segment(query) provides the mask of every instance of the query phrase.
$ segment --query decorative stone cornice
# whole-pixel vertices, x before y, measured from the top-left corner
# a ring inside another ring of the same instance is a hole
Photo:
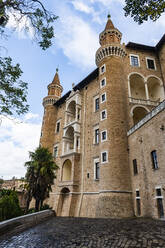
[[[108,45],[107,45],[99,48],[96,53],[96,65],[99,66],[99,63],[105,58],[111,56],[115,56],[124,57],[126,54],[125,50],[123,46],[119,44],[115,44],[111,45],[112,44]]]
[[[43,100],[43,105],[44,107],[48,105],[54,105],[54,104],[58,99],[60,97],[50,96],[46,96]]]

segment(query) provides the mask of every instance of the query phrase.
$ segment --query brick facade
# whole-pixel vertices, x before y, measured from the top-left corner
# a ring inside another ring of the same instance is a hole
[[[48,87],[48,96],[43,99],[44,113],[40,144],[49,148],[54,155],[58,166],[57,177],[52,188],[52,193],[47,201],[58,215],[69,216],[102,217],[128,217],[134,215],[160,217],[160,209],[165,202],[163,197],[165,185],[163,181],[165,174],[163,167],[163,161],[165,144],[163,135],[165,134],[163,121],[165,117],[165,111],[161,110],[153,117],[149,118],[147,122],[139,126],[139,121],[143,120],[150,113],[164,100],[165,57],[165,35],[155,47],[147,46],[130,42],[126,45],[121,43],[122,32],[115,28],[109,16],[106,26],[99,38],[101,46],[96,53],[96,61],[97,69],[75,86],[73,85],[72,90],[61,97],[62,89],[57,71],[52,83]],[[151,151],[156,151],[159,168],[154,171],[151,164]],[[138,173],[134,176],[132,164],[136,158]],[[133,126],[137,129],[129,132]]]

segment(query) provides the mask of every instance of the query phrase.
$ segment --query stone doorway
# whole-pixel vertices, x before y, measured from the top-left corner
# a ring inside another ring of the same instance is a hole
[[[69,216],[70,204],[70,190],[68,188],[64,187],[61,191],[60,200],[60,202],[59,213],[60,211],[59,215],[62,216]]]

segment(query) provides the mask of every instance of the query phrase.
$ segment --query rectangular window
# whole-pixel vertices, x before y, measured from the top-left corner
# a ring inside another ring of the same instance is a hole
[[[136,210],[137,216],[140,216],[141,214],[141,204],[140,195],[140,191],[138,190],[136,190]]]
[[[94,159],[94,180],[99,180],[100,176],[100,171],[99,158],[95,158],[97,159]]]
[[[101,141],[103,142],[107,140],[107,130],[105,130],[101,132]]]
[[[56,132],[58,133],[60,130],[60,121],[58,121],[56,125]]]
[[[99,98],[96,98],[95,101],[95,111],[99,110]]]
[[[140,197],[140,193],[139,190],[136,190],[136,197]]]
[[[157,155],[156,150],[154,150],[151,152],[151,156],[153,169],[155,169],[155,170],[159,168],[158,165]]]
[[[140,65],[139,60],[139,56],[135,55],[130,55],[130,61],[131,65],[135,67],[139,67]]]
[[[164,218],[164,211],[163,202],[163,198],[161,190],[161,187],[156,187],[156,197],[157,205],[158,217],[160,218]]]
[[[100,88],[103,88],[106,84],[106,78],[103,78],[100,82]]]
[[[104,65],[100,67],[100,74],[103,74],[106,70],[105,63]]]
[[[54,153],[54,157],[55,159],[58,155],[58,146],[55,146],[54,148],[53,155]]]
[[[106,110],[103,110],[101,113],[101,120],[103,120],[107,118],[107,114]]]
[[[147,68],[150,69],[155,70],[156,68],[155,64],[155,60],[151,58],[146,58],[147,64]]]
[[[105,102],[106,100],[106,93],[103,93],[101,96],[101,103]]]
[[[95,179],[98,180],[99,180],[100,176],[100,169],[99,162],[96,162],[95,165]]]
[[[133,161],[133,169],[134,175],[138,174],[137,161],[135,158]]]
[[[99,129],[95,129],[95,144],[98,144],[99,142]]]
[[[161,189],[162,188],[156,188],[156,196],[162,196]]]
[[[101,153],[101,159],[102,163],[104,163],[108,162],[108,155],[107,151],[105,151]]]

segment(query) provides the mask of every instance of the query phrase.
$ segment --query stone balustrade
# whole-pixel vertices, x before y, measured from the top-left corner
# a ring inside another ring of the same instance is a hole
[[[127,132],[127,136],[129,136],[130,135],[138,129],[147,122],[160,112],[165,109],[165,101],[164,101],[161,103],[155,108],[150,112],[141,120],[135,125]]]
[[[129,98],[129,102],[135,104],[149,105],[153,106],[157,106],[161,103],[157,101],[153,101],[149,99],[148,100],[142,99],[138,99],[130,97]]]

